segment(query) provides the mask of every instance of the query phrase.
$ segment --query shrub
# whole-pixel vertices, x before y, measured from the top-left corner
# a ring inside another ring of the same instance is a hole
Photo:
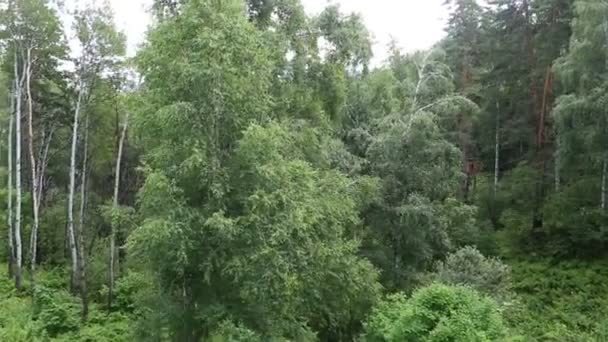
[[[33,292],[33,317],[48,334],[49,336],[54,337],[61,334],[77,330],[80,322],[80,310],[78,300],[65,291],[61,290],[53,290],[41,285],[37,285]]]
[[[27,342],[32,341],[34,332],[37,330],[31,320],[31,309],[29,305],[29,300],[16,297],[9,297],[5,299],[0,299],[0,341],[23,342]]]
[[[411,298],[407,299],[401,294],[391,296],[374,310],[366,326],[366,341],[420,341],[424,342],[447,341],[469,341],[473,342],[498,341],[506,335],[506,330],[496,302],[491,299],[480,294],[474,290],[463,286],[451,286],[440,284],[433,284],[414,292]]]
[[[552,262],[548,260],[536,260],[532,262],[522,261],[513,262],[513,289],[520,299],[522,306],[506,312],[505,317],[519,332],[527,336],[527,341],[608,341],[608,286],[605,281],[608,276],[608,265],[604,262],[592,262],[572,261]]]
[[[97,317],[92,317],[89,323],[81,328],[75,338],[65,339],[69,341],[90,342],[126,342],[133,341],[131,330],[131,321],[125,314],[113,313],[109,315],[104,312],[97,312]]]
[[[445,260],[437,263],[435,267],[435,271],[429,275],[432,281],[455,285],[467,285],[479,291],[492,296],[496,299],[504,299],[508,296],[510,288],[510,268],[499,260],[495,258],[487,258],[473,247],[464,247],[457,251],[448,255]]]
[[[262,342],[262,339],[259,335],[245,327],[237,325],[230,321],[223,321],[220,325],[215,331],[211,340],[214,342]]]

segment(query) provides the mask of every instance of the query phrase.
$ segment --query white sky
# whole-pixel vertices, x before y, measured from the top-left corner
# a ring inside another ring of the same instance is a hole
[[[329,3],[338,3],[344,13],[355,12],[362,15],[367,26],[374,36],[374,63],[381,63],[387,57],[387,46],[392,36],[405,51],[411,51],[428,48],[441,39],[444,35],[443,27],[448,11],[442,6],[443,0],[301,0],[309,14],[315,14],[319,12]],[[151,0],[110,0],[115,12],[117,26],[128,34],[129,54],[134,54],[138,45],[144,38],[146,29],[150,19],[147,11]]]

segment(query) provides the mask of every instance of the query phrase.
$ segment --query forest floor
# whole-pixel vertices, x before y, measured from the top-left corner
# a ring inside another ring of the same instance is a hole
[[[511,325],[528,340],[547,341],[608,341],[608,262],[563,261],[555,262],[548,259],[530,261],[526,260],[513,261],[509,263],[512,268],[512,286],[517,298],[511,315],[506,315],[510,320]]]
[[[513,289],[516,298],[505,310],[505,316],[519,337],[513,341],[540,341],[579,342],[608,341],[608,262],[561,261],[556,263],[545,258],[533,261],[521,260],[511,260]],[[78,299],[67,292],[64,275],[60,270],[40,270],[36,282],[43,290],[37,293],[40,302],[33,304],[28,280],[23,295],[17,295],[11,282],[7,276],[7,268],[4,263],[0,271],[0,341],[18,342],[23,341],[126,341],[133,322],[127,314],[118,312],[108,316],[103,308],[92,304],[88,323],[82,324],[80,318],[80,307]]]

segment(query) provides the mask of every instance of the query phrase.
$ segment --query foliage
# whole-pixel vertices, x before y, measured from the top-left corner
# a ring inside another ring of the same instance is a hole
[[[506,329],[496,303],[492,300],[466,287],[435,284],[416,290],[409,299],[400,294],[393,295],[377,306],[366,325],[366,338],[370,341],[444,341],[448,340],[467,341],[495,341],[505,337]]]
[[[229,321],[226,321],[221,323],[217,330],[212,334],[214,335],[211,339],[211,341],[216,342],[258,342],[262,340],[256,333],[246,328],[241,327]]]
[[[513,288],[520,298],[521,307],[513,308],[507,316],[508,321],[521,333],[526,335],[526,340],[537,341],[600,341],[605,339],[606,333],[604,323],[608,314],[605,308],[608,288],[604,280],[607,270],[605,263],[601,262],[570,261],[556,262],[549,260],[540,261],[521,261],[513,262],[512,272]]]
[[[495,258],[487,258],[481,254],[478,250],[473,247],[467,246],[447,255],[446,260],[437,262],[433,272],[429,275],[431,280],[437,282],[454,285],[464,285],[469,286],[480,292],[499,300],[504,300],[509,294],[511,285],[510,280],[510,268],[499,260]]]
[[[200,277],[204,282],[203,288],[195,291],[221,286],[224,292],[215,298],[193,296],[192,301],[207,300],[222,311],[265,333],[298,335],[303,322],[328,333],[337,333],[341,327],[363,315],[374,302],[379,290],[375,272],[370,264],[356,257],[357,243],[345,237],[346,229],[357,225],[356,204],[346,177],[334,171],[318,170],[298,158],[304,153],[285,129],[275,123],[267,127],[253,126],[246,131],[236,150],[234,182],[240,185],[232,196],[237,215],[226,212],[217,212],[203,222],[205,233],[193,249],[186,244],[176,250],[174,244],[166,245],[168,241],[192,241],[200,235],[183,216],[160,212],[156,204],[161,197],[164,204],[169,199],[194,219],[199,215],[196,209],[184,207],[181,191],[166,178],[157,176],[149,178],[142,194],[142,208],[149,219],[131,236],[132,252],[167,268],[158,276],[180,277],[179,269],[190,270],[189,260],[196,258],[207,260],[200,274],[189,271],[191,277]],[[247,310],[232,306],[233,295]],[[221,322],[209,321],[212,328]],[[172,222],[160,216],[169,214]],[[152,212],[159,218],[150,221]],[[203,316],[211,317],[211,312],[205,312]],[[164,234],[177,234],[170,238]]]
[[[604,261],[608,239],[608,48],[606,0],[486,0],[487,6],[473,0],[447,0],[446,37],[427,50],[405,53],[392,41],[386,62],[372,63],[373,38],[362,15],[343,12],[334,4],[309,17],[301,0],[156,0],[152,2],[153,21],[135,58],[125,59],[125,35],[117,29],[107,1],[65,11],[60,0],[0,1],[0,94],[0,120],[7,129],[10,117],[20,120],[22,135],[2,130],[0,176],[8,177],[8,160],[12,161],[12,181],[20,175],[22,196],[15,196],[16,184],[3,184],[0,217],[9,229],[16,223],[14,206],[19,198],[23,290],[14,290],[3,268],[0,277],[0,341],[353,341],[365,330],[365,339],[385,341],[591,341],[608,339]],[[27,239],[34,226],[35,193],[41,201],[39,239]],[[77,239],[70,245],[66,213],[72,211]],[[0,243],[17,242],[2,224]],[[69,256],[76,254],[80,262],[67,268]],[[15,248],[0,252],[2,260],[16,253]],[[18,157],[15,144],[19,141],[27,145]],[[63,142],[77,142],[72,154]],[[37,264],[28,265],[36,250]],[[72,118],[80,112],[78,127]]]
[[[12,298],[4,299],[0,302],[2,305],[2,316],[0,319],[0,338],[7,341],[24,342],[31,340],[36,331],[36,327],[32,322],[30,313],[31,311],[29,304],[26,300],[15,297],[10,297]]]
[[[59,290],[54,290],[38,284],[33,291],[33,319],[39,322],[40,325],[51,338],[62,334],[79,329],[79,310],[77,301],[65,291]]]

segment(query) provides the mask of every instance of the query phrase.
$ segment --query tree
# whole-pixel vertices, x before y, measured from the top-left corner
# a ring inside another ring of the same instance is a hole
[[[605,16],[608,10],[605,3],[598,1],[576,1],[572,7],[576,18],[572,23],[572,34],[569,52],[555,61],[551,70],[555,70],[558,88],[562,95],[557,98],[553,112],[553,128],[555,144],[554,188],[556,192],[547,197],[543,208],[546,224],[542,232],[545,236],[546,252],[552,254],[597,254],[604,240],[600,232],[606,219],[604,211],[606,204],[605,186],[606,144],[605,86],[606,70],[606,46],[608,39],[606,32]],[[550,9],[561,4],[543,3],[540,8],[547,17],[551,14]],[[547,42],[544,46],[553,46]]]
[[[14,74],[16,94],[15,93],[16,102],[14,116],[15,114],[16,138],[16,174],[16,203],[14,232],[15,238],[15,261],[16,265],[15,274],[15,283],[17,290],[21,290],[22,264],[21,224],[21,208],[22,204],[21,177],[22,166],[21,161],[21,107],[22,91],[25,73],[21,72],[20,75],[16,51],[14,54]]]
[[[357,256],[357,242],[348,235],[358,224],[356,189],[347,177],[328,168],[329,162],[323,158],[330,151],[320,150],[320,132],[298,120],[289,120],[288,115],[298,118],[298,113],[283,113],[284,123],[266,124],[271,103],[271,79],[275,66],[264,43],[267,38],[246,19],[238,2],[195,1],[183,5],[179,16],[164,21],[151,33],[149,44],[140,56],[140,67],[146,83],[145,96],[148,105],[134,120],[138,134],[143,134],[146,181],[140,192],[139,216],[144,219],[129,237],[129,255],[145,263],[142,268],[153,271],[163,288],[163,297],[168,299],[168,327],[175,338],[186,341],[209,337],[227,316],[265,338],[309,336],[314,330],[330,339],[351,336],[358,322],[375,300],[379,290],[376,273],[371,265]],[[158,66],[172,64],[170,70]]]
[[[124,144],[127,132],[130,114],[128,111],[121,132],[116,159],[115,170],[113,199],[112,204],[114,212],[119,209],[119,204],[118,200],[120,184],[121,165],[123,153]],[[108,291],[108,310],[111,310],[115,283],[115,265],[117,264],[118,258],[116,258],[118,251],[116,247],[116,236],[118,227],[112,221],[110,236],[109,261],[109,265],[108,270],[109,274]]]
[[[13,278],[15,269],[14,270],[16,256],[15,243],[14,221],[13,214],[13,196],[12,192],[13,188],[13,150],[12,146],[13,142],[13,131],[15,115],[14,112],[16,111],[15,104],[15,87],[15,81],[11,81],[12,85],[10,95],[10,109],[8,114],[9,118],[9,126],[7,140],[7,167],[8,171],[7,182],[7,214],[8,236],[8,245],[9,249],[8,254],[8,273],[9,278]]]
[[[477,47],[480,39],[482,10],[480,5],[474,0],[446,0],[445,5],[449,6],[451,12],[446,30],[448,35],[444,44],[447,53],[450,57],[450,64],[455,74],[457,90],[461,95],[475,101],[478,97],[475,79],[479,71],[479,55]],[[472,131],[474,118],[470,116],[471,112],[459,113],[454,142],[458,144],[462,154],[462,165],[464,177],[462,181],[461,190],[463,201],[469,201],[469,192],[473,175],[468,168],[469,161],[475,160],[475,151],[473,151]]]
[[[46,132],[41,128],[36,132],[34,112],[36,103],[33,94],[33,82],[39,81],[46,78],[63,54],[62,33],[58,18],[47,2],[42,0],[26,0],[8,4],[6,15],[8,22],[6,27],[10,36],[9,45],[15,57],[14,65],[18,69],[14,75],[19,81],[16,88],[19,97],[17,101],[20,108],[22,99],[26,100],[27,126],[27,138],[30,174],[33,221],[30,237],[30,265],[33,278],[37,260],[37,243],[40,220],[41,198],[46,160],[38,160],[38,154],[35,148],[37,136],[43,136]],[[47,142],[43,139],[40,150],[48,148]],[[36,118],[37,123],[44,122],[44,117]],[[40,117],[42,113],[37,113]]]
[[[385,277],[390,277],[390,287],[402,288],[412,285],[414,273],[433,259],[449,250],[451,245],[447,222],[447,208],[443,204],[448,198],[456,196],[462,174],[458,148],[448,140],[447,129],[454,126],[454,112],[475,112],[476,106],[464,97],[453,94],[450,69],[441,61],[442,55],[440,51],[430,51],[405,58],[395,56],[393,70],[406,70],[401,85],[407,91],[399,101],[403,104],[403,112],[394,112],[376,119],[372,132],[372,138],[365,154],[370,162],[372,174],[383,180],[383,199],[368,215],[368,224],[374,228],[375,238],[384,251],[376,262],[384,264]]]
[[[77,83],[76,88],[77,96],[73,118],[69,176],[68,199],[68,219],[67,226],[72,265],[71,270],[71,286],[73,291],[80,291],[83,304],[83,318],[87,316],[87,298],[84,253],[84,246],[78,246],[78,242],[84,242],[84,238],[81,236],[84,232],[82,228],[77,231],[74,227],[74,207],[76,170],[79,128],[81,112],[88,104],[91,96],[103,75],[112,72],[118,62],[117,58],[125,53],[125,36],[115,29],[112,16],[107,3],[103,9],[88,8],[77,15],[75,27],[76,33],[82,48],[81,54],[75,64],[77,68],[75,75]],[[109,279],[113,281],[113,274]],[[86,160],[86,153],[83,159]]]

